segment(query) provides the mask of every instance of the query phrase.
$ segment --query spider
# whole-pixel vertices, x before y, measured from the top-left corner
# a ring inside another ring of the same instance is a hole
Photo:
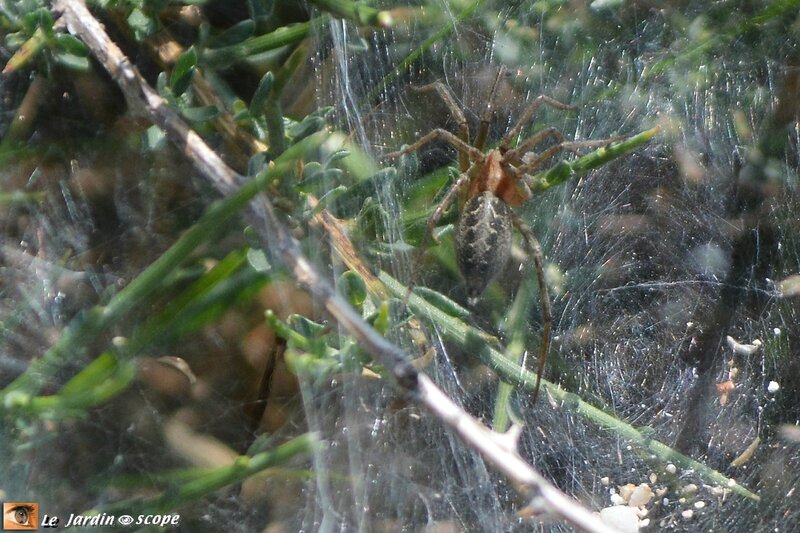
[[[460,192],[460,215],[455,234],[455,247],[457,263],[465,280],[469,306],[475,306],[486,287],[502,270],[508,262],[512,246],[513,228],[517,228],[523,239],[525,251],[532,257],[539,289],[543,329],[533,399],[537,397],[549,347],[552,324],[551,306],[544,273],[544,259],[541,247],[533,232],[513,210],[532,198],[532,174],[558,152],[608,145],[612,140],[586,141],[567,141],[557,129],[549,127],[522,140],[512,149],[512,143],[543,104],[559,110],[572,110],[576,108],[543,95],[536,97],[524,110],[515,124],[502,138],[497,147],[484,151],[493,110],[493,100],[504,72],[502,68],[494,81],[475,141],[471,145],[468,123],[451,92],[439,81],[413,89],[417,92],[436,92],[458,124],[458,135],[440,128],[435,129],[401,150],[387,154],[386,158],[394,158],[417,151],[426,144],[438,140],[447,142],[458,151],[459,175],[429,218],[427,230],[420,249],[422,255],[438,222]],[[556,143],[537,153],[532,150],[547,139]]]

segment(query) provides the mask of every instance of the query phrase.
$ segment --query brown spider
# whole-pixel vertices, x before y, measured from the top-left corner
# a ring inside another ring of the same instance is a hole
[[[440,81],[414,89],[418,92],[435,91],[443,101],[458,124],[459,136],[438,127],[402,150],[388,154],[386,158],[395,158],[418,150],[424,145],[436,140],[444,140],[459,152],[459,177],[446,193],[428,221],[428,228],[420,249],[422,254],[439,220],[459,192],[467,191],[460,199],[460,215],[455,234],[456,259],[467,286],[468,303],[473,307],[489,283],[505,267],[511,252],[513,227],[517,228],[522,236],[526,250],[533,259],[541,302],[543,328],[537,372],[537,380],[533,397],[537,396],[549,346],[552,323],[550,301],[544,274],[544,260],[540,244],[531,230],[512,209],[521,205],[531,198],[532,179],[530,175],[559,152],[607,145],[611,140],[567,142],[559,131],[551,127],[534,134],[511,147],[512,141],[517,137],[543,103],[561,111],[576,109],[544,95],[537,96],[525,109],[515,124],[504,136],[497,147],[483,152],[493,111],[492,104],[503,70],[501,69],[493,84],[474,144],[470,144],[468,123],[452,94]],[[557,142],[540,153],[533,152],[533,147],[549,139]]]

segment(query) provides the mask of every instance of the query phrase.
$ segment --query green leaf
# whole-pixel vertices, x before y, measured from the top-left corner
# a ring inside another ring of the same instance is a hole
[[[134,8],[129,16],[128,15],[127,21],[134,33],[136,39],[140,41],[156,32],[158,28],[158,24],[156,20],[148,16],[139,8]]]
[[[272,267],[264,252],[259,249],[250,248],[247,252],[247,260],[251,267],[258,272],[269,272],[272,268]]]
[[[144,147],[145,151],[151,151],[161,147],[166,141],[166,136],[160,128],[156,126],[151,126],[146,131],[144,137]]]
[[[355,272],[351,271],[345,271],[338,279],[336,284],[338,290],[348,301],[355,309],[361,312],[367,297],[367,289],[366,284],[361,276]]]
[[[115,373],[119,364],[117,359],[111,352],[105,352],[99,356],[65,384],[60,391],[61,395],[66,396],[77,394],[93,389],[101,382]]]
[[[335,151],[328,156],[326,160],[326,166],[336,162],[349,156],[350,152],[347,150],[341,149]]]
[[[217,107],[213,105],[197,107],[192,107],[181,109],[181,114],[188,120],[192,122],[205,122],[213,119],[219,115],[220,111]]]
[[[255,29],[255,22],[250,18],[236,24],[210,40],[208,44],[208,48],[219,48],[238,44],[254,35]]]
[[[39,8],[34,11],[29,13],[22,17],[21,21],[23,26],[29,33],[33,33],[36,29],[41,29],[49,39],[54,36],[53,27],[54,21],[49,10],[45,8]]]
[[[83,42],[70,34],[58,33],[55,37],[55,41],[58,47],[62,50],[78,56],[88,56],[89,50]]]
[[[197,54],[193,45],[181,55],[176,62],[170,77],[170,88],[175,96],[179,96],[187,90],[191,82],[192,78],[197,62]]]
[[[271,72],[267,72],[260,81],[250,103],[249,110],[252,117],[259,117],[263,115],[265,108],[264,104],[270,93],[274,82],[274,76]]]
[[[71,70],[82,72],[88,71],[90,67],[90,62],[88,57],[67,52],[59,51],[55,51],[53,55],[54,60],[59,64]]]
[[[312,339],[321,335],[326,331],[327,327],[326,325],[314,322],[303,316],[298,314],[293,314],[288,317],[286,323],[295,331],[308,339]]]
[[[375,329],[384,336],[388,332],[391,322],[390,306],[388,301],[383,301],[380,306],[372,324]]]

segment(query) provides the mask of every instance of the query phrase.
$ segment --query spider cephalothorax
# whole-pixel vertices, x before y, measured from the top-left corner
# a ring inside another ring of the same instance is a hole
[[[537,170],[556,154],[564,150],[574,151],[578,148],[605,145],[610,141],[566,141],[561,133],[554,128],[547,128],[524,139],[510,149],[511,145],[542,104],[563,110],[574,108],[546,96],[539,96],[531,102],[514,125],[501,140],[498,148],[484,152],[492,111],[492,102],[502,75],[502,69],[494,82],[474,145],[469,143],[469,129],[466,119],[449,90],[439,82],[417,88],[416,91],[436,91],[459,124],[459,136],[443,129],[435,129],[412,144],[386,157],[395,157],[413,152],[433,140],[444,140],[459,152],[459,177],[446,193],[428,221],[428,229],[421,249],[423,250],[442,215],[459,193],[463,193],[460,200],[460,215],[455,235],[455,243],[457,263],[466,283],[468,303],[474,307],[487,286],[504,268],[510,255],[514,226],[520,231],[526,249],[533,260],[540,292],[543,327],[538,373],[540,377],[546,358],[552,322],[549,299],[544,273],[544,261],[540,245],[529,227],[512,210],[531,198],[531,173]],[[556,142],[538,153],[533,149],[547,139]],[[539,380],[534,391],[538,392]]]

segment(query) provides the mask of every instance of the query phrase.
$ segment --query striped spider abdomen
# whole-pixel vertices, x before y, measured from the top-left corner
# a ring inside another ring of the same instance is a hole
[[[469,306],[474,306],[487,286],[503,269],[507,263],[511,251],[513,228],[511,210],[507,203],[488,190],[469,198],[462,209],[455,236],[456,259],[460,270],[465,279]]]

